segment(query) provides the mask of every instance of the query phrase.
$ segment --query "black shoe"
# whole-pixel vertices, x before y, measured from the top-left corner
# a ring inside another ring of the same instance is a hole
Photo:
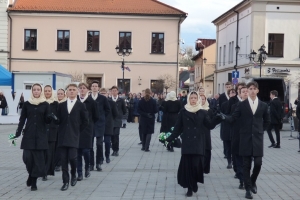
[[[298,151],[299,153],[300,151],[300,150]]]
[[[224,156],[224,159],[227,159],[227,156]]]
[[[29,175],[27,180],[26,183],[27,187],[30,187],[32,183],[31,178],[31,176]]]
[[[269,146],[267,147],[270,148],[275,147],[277,145],[274,143]]]
[[[238,177],[236,173],[234,177],[236,180]]]
[[[44,176],[42,179],[42,181],[47,181],[47,176]]]
[[[111,155],[111,156],[115,156],[116,151],[115,153],[114,151]]]
[[[94,171],[94,165],[90,165],[90,171]]]
[[[192,189],[188,188],[188,190],[186,194],[187,197],[191,197],[193,194]]]
[[[68,189],[69,185],[69,183],[64,183],[62,187],[61,186],[61,191],[66,191]]]
[[[119,157],[119,154],[117,150],[115,153],[116,158],[118,155]]]
[[[280,145],[277,145],[273,148],[281,148]]]
[[[232,169],[232,164],[228,164],[227,169]]]
[[[56,166],[55,169],[56,173],[57,172],[61,171],[61,167],[60,166]]]
[[[101,166],[103,164],[103,160],[105,159],[101,159],[99,163]]]
[[[36,191],[37,190],[37,186],[31,186],[31,191]]]
[[[257,194],[257,188],[256,183],[252,183],[251,190],[254,194]]]
[[[146,149],[145,152],[150,152],[150,150],[148,149]]]
[[[110,163],[110,158],[108,158],[110,157],[106,158],[106,163]]]
[[[102,171],[101,165],[99,164],[96,165],[97,171]]]
[[[242,181],[239,186],[239,189],[244,190],[244,185]]]
[[[90,171],[88,168],[85,172],[85,178],[87,178],[91,176]],[[98,171],[98,168],[97,169]]]
[[[71,186],[75,186],[77,182],[77,180],[76,176],[72,176],[71,181]]]
[[[245,198],[249,199],[253,199],[253,196],[251,191],[249,190],[247,190],[245,196]]]
[[[124,124],[123,123],[122,128],[126,128],[126,124]]]
[[[83,175],[81,173],[79,176],[78,174],[77,181],[82,181],[83,179]]]
[[[139,143],[138,144],[138,145],[142,145],[142,142],[141,142]]]
[[[145,151],[145,147],[142,147],[141,150],[144,151]]]

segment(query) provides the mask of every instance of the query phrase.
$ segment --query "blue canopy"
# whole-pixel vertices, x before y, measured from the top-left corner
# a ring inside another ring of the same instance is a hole
[[[12,82],[12,74],[2,66],[0,64],[0,86],[11,86]]]

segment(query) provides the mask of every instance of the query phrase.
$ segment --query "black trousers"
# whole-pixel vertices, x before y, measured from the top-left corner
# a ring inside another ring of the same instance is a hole
[[[54,176],[55,164],[55,154],[56,146],[56,142],[48,142],[48,147],[49,147],[47,151],[46,168],[47,175],[51,175]]]
[[[111,143],[111,136],[109,135],[105,135],[104,137],[105,151],[105,157],[108,158],[110,157],[110,153]]]
[[[46,176],[46,158],[47,150],[28,150],[24,149],[23,152],[23,162],[24,162],[29,175],[29,176],[34,177],[42,177]]]
[[[96,137],[96,164],[99,164],[102,159],[103,162],[103,136],[99,137]],[[90,151],[90,165],[94,166],[95,164],[95,155],[94,148],[92,148]],[[93,139],[93,145],[94,147],[94,140],[95,136]]]
[[[61,166],[61,161],[60,156],[61,158],[60,148],[56,147],[58,146],[57,141],[56,143],[55,157],[54,164],[56,166]]]
[[[62,174],[63,183],[69,183],[70,179],[70,177],[68,168],[68,164],[70,163],[71,169],[71,175],[72,177],[76,177],[77,156],[77,148],[69,147],[60,147],[61,156]]]
[[[206,174],[210,173],[210,169],[211,157],[211,150],[206,149],[205,152],[204,161],[204,165],[203,172]]]
[[[268,135],[272,145],[273,144],[275,143],[272,133],[272,129],[274,129],[275,130],[277,145],[280,145],[280,124],[270,124],[267,130]]]
[[[152,134],[143,134],[142,146],[146,149],[144,150],[149,150],[150,142],[151,142],[151,138]]]
[[[234,158],[235,162],[236,172],[237,176],[240,181],[240,182],[244,182],[243,169],[243,157],[240,156],[236,154],[235,156],[234,154],[235,160]]]
[[[82,157],[84,157],[85,165],[85,170],[88,170],[90,166],[90,149],[88,148],[80,148],[78,149],[77,166],[77,171],[78,175],[82,175],[82,170],[83,166]]]
[[[231,153],[232,155],[231,150],[231,140],[226,140],[225,142],[224,140],[225,150],[225,154],[227,158],[228,164],[231,164],[232,160],[232,156]]]
[[[260,172],[262,163],[262,157],[253,157],[254,159],[254,165],[252,173],[252,175],[250,176],[252,160],[252,156],[246,156],[248,157],[243,157],[243,171],[244,179],[245,189],[248,190],[249,190],[252,185],[256,183],[257,178]]]
[[[119,151],[119,142],[120,128],[118,127],[114,127],[113,134],[113,136],[111,138],[112,146],[112,150],[115,152]]]

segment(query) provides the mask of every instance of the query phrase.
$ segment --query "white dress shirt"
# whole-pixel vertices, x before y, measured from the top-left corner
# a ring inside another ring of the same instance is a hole
[[[239,96],[238,94],[237,96],[238,99],[241,103],[242,100]]]
[[[249,96],[248,99],[251,109],[253,113],[253,115],[254,115],[257,109],[258,105],[258,98],[256,97],[257,98],[253,101]]]
[[[113,96],[112,95],[112,99],[115,103],[118,99],[118,95],[116,98]]]
[[[67,106],[69,115],[70,114],[72,109],[75,104],[77,100],[76,97],[74,100],[70,100],[68,97],[67,102]]]
[[[94,100],[96,100],[98,96],[98,93],[96,93],[95,97],[93,93],[91,95]]]

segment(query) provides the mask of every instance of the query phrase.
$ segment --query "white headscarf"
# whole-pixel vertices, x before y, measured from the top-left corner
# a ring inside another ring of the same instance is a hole
[[[171,92],[167,94],[167,96],[166,100],[169,101],[169,100],[172,101],[176,101],[177,100],[176,95],[177,94],[173,91],[171,91]]]
[[[66,101],[67,99],[66,93],[64,89],[61,88],[56,91],[58,92],[60,90],[64,91],[65,95],[63,99],[62,100],[58,100],[57,96],[56,96],[58,103],[62,103]]]
[[[29,103],[35,105],[39,105],[41,103],[46,101],[45,97],[44,96],[43,89],[41,85],[37,83],[33,84],[33,85],[31,89],[31,95],[29,99],[28,100]],[[33,95],[33,91],[32,93],[33,88],[35,85],[39,85],[41,87],[41,91],[42,90],[40,95],[39,98],[35,98]]]
[[[202,99],[200,95],[200,100],[202,108],[201,109],[205,110],[209,110],[209,104],[205,95],[204,95],[206,99],[205,103],[206,104],[202,105]]]
[[[199,94],[196,92],[190,92],[188,95],[187,100],[187,104],[185,105],[185,109],[190,112],[194,113],[200,110],[201,109],[202,109],[200,98]],[[191,105],[190,103],[190,99],[189,99],[191,94],[196,94],[198,96],[198,100],[196,104],[197,105]]]
[[[50,87],[52,92],[52,94],[50,98],[45,100],[47,101],[45,102],[48,102],[50,104],[54,102],[55,101],[56,101],[53,91],[53,90],[52,86],[48,85],[47,84],[44,88],[45,91],[45,87]]]

